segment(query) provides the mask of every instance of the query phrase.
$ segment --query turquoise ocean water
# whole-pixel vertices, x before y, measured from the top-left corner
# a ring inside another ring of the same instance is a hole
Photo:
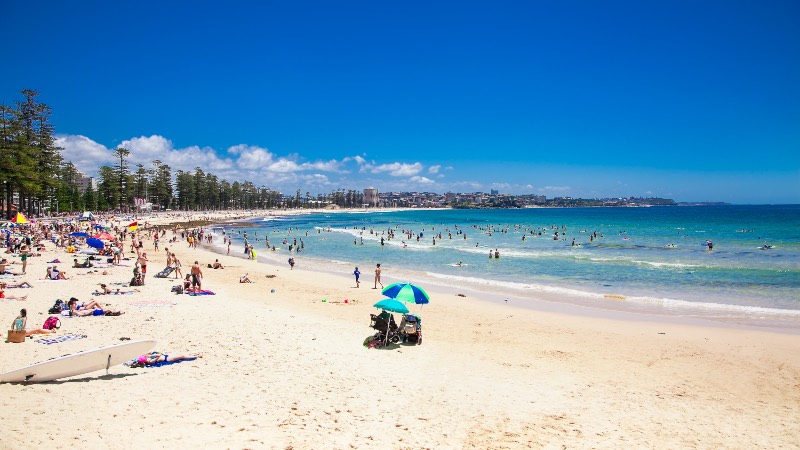
[[[365,283],[372,285],[374,265],[380,261],[388,277],[417,282],[469,287],[522,298],[545,294],[550,299],[605,309],[620,309],[800,329],[800,205],[778,206],[728,206],[482,210],[409,210],[385,212],[344,212],[268,217],[228,227],[228,234],[233,237],[232,251],[242,251],[244,233],[268,263],[284,263],[290,255],[303,265],[348,274],[358,265]],[[302,244],[301,252],[289,254],[288,244]],[[277,249],[266,252],[265,235]],[[489,258],[489,251],[498,250],[500,258]],[[713,250],[708,252],[707,239],[713,242]]]

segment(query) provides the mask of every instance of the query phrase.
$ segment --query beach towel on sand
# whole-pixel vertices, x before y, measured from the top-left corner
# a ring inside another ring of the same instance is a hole
[[[166,301],[160,301],[154,300],[152,301],[140,301],[130,302],[126,303],[127,306],[146,307],[164,307],[175,306],[177,303]]]
[[[197,291],[187,290],[189,291],[185,291],[185,293],[192,296],[209,295],[214,295],[216,294],[212,291],[208,290],[201,290]]]
[[[72,340],[82,339],[88,337],[85,335],[73,334],[72,333],[50,338],[45,338],[36,340],[35,342],[48,345],[67,341]]]
[[[169,266],[166,268],[154,275],[157,278],[165,278],[167,277],[173,272],[174,268]]]

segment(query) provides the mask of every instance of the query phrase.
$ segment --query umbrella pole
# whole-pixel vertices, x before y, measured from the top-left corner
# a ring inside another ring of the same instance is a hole
[[[384,347],[388,345],[388,336],[390,327],[391,319],[391,314],[389,320],[387,320],[387,327],[385,341]]]

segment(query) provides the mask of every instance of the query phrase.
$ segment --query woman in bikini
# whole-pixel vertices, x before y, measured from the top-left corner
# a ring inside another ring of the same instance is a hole
[[[91,316],[95,315],[95,311],[100,311],[103,313],[97,315],[119,315],[124,314],[124,312],[107,310],[102,304],[96,301],[92,301],[78,305],[78,298],[72,297],[68,303],[70,316]]]
[[[153,365],[158,363],[175,362],[186,360],[192,360],[198,358],[202,358],[202,354],[196,353],[185,355],[172,355],[172,356],[158,352],[153,352],[140,356],[136,361],[144,365]]]

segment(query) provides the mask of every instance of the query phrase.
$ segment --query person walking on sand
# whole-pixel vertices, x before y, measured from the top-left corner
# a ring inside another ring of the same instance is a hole
[[[203,277],[201,268],[198,261],[195,261],[191,269],[191,274],[192,282],[191,286],[195,291],[202,290],[201,281]]]
[[[172,263],[174,268],[175,274],[175,279],[178,279],[179,277],[183,277],[183,275],[181,271],[181,267],[182,267],[180,260],[176,257],[175,252],[171,254]]]
[[[384,287],[381,281],[381,265],[382,264],[378,263],[376,264],[375,275],[374,289],[377,289],[377,285],[380,284],[382,289]]]
[[[26,274],[27,260],[29,256],[27,251],[27,247],[23,247],[23,249],[20,253],[20,257],[22,264],[22,274],[24,275]]]
[[[360,276],[360,272],[357,266],[355,269],[353,273],[355,277],[356,285],[357,288],[361,287],[360,286],[360,279],[359,281]]]

